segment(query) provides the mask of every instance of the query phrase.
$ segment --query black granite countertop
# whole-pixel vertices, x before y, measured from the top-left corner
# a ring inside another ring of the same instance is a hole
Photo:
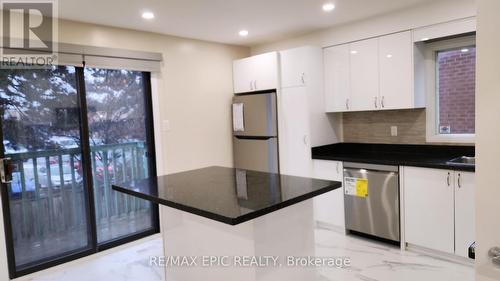
[[[453,164],[449,164],[446,162],[456,157],[467,156],[475,156],[475,146],[469,146],[431,145],[405,145],[383,144],[338,143],[329,145],[312,148],[312,159],[332,160],[349,162],[368,163],[390,165],[423,167],[467,171],[475,171],[475,166],[465,166]]]
[[[113,185],[114,190],[167,206],[228,224],[235,225],[242,223],[341,187],[341,182],[336,182],[276,174],[222,167],[209,167],[200,169]]]

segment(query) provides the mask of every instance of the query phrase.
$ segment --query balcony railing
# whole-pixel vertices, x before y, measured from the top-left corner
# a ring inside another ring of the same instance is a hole
[[[13,181],[9,189],[11,214],[13,223],[14,243],[24,243],[28,241],[35,244],[37,240],[63,232],[80,230],[87,228],[87,210],[85,206],[87,192],[84,192],[84,179],[81,152],[80,147],[67,149],[51,150],[12,154],[8,155],[18,167],[13,176]],[[134,217],[149,210],[149,204],[142,200],[111,190],[111,184],[144,178],[148,176],[149,169],[146,155],[147,149],[143,141],[112,145],[99,145],[91,147],[92,172],[93,176],[91,180],[93,184],[95,212],[98,229],[108,229],[108,225],[117,218]]]

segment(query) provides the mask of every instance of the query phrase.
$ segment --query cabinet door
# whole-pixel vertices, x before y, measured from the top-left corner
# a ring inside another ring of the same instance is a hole
[[[286,88],[282,90],[278,98],[279,112],[279,133],[280,167],[281,173],[289,175],[309,177],[311,173],[311,148],[309,142],[309,126],[308,97],[305,87],[295,87],[293,88]]]
[[[253,78],[255,91],[274,89],[278,89],[278,56],[276,52],[272,52],[259,55],[252,57],[252,64],[251,75]]]
[[[345,228],[344,215],[344,199],[343,188],[340,188],[313,198],[315,220],[324,223],[334,226]],[[317,160],[313,160],[313,178],[343,182],[343,167],[342,162],[338,161]]]
[[[468,257],[468,248],[475,240],[475,177],[474,173],[456,171],[455,174],[455,253],[460,256],[464,257]]]
[[[379,92],[379,74],[378,51],[378,38],[374,38],[357,42],[350,44],[350,61],[351,101],[352,106],[351,110],[355,111],[372,110],[380,109]]]
[[[427,248],[449,253],[454,253],[454,188],[453,171],[434,169],[408,167],[404,167],[404,186],[405,228],[406,242]]]
[[[244,58],[246,59],[235,60],[233,63],[233,81],[234,93],[242,93],[249,92],[253,91],[252,69],[253,68],[252,63],[253,62],[252,58]]]
[[[324,49],[324,78],[325,100],[326,112],[341,112],[348,111],[350,107],[350,70],[349,45],[341,45]]]
[[[384,36],[379,38],[379,51],[380,73],[380,105],[382,109],[397,109],[414,108],[413,82],[413,62],[412,58],[413,54],[413,45],[410,31]]]
[[[305,86],[306,82],[306,73],[308,54],[308,48],[297,48],[280,52],[281,78],[281,88],[294,87]]]

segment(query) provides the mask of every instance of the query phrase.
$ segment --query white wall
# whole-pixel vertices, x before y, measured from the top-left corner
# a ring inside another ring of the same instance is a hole
[[[444,0],[428,3],[411,9],[407,9],[392,13],[334,27],[304,35],[268,44],[253,46],[251,52],[255,54],[276,50],[281,50],[306,45],[310,45],[322,47],[330,46],[345,43],[362,39],[430,25],[468,17],[475,16],[476,12],[475,0]],[[341,13],[340,7],[333,12],[335,13]]]
[[[212,165],[232,166],[232,139],[230,106],[233,93],[232,80],[232,60],[250,55],[249,49],[245,48],[177,37],[81,23],[69,21],[64,21],[59,23],[59,42],[146,51],[161,52],[164,60],[161,73],[155,74],[160,107],[160,120],[169,120],[171,128],[169,132],[161,132],[161,141],[155,145],[162,150],[161,160],[166,160],[166,167],[158,173],[170,173]],[[161,126],[154,129],[161,130]]]
[[[499,14],[500,8],[500,0],[478,0],[477,53],[477,75],[476,98],[476,155],[477,159],[476,180],[476,236],[478,248],[476,250],[476,281],[500,280],[500,270],[492,265],[487,254],[488,250],[492,247],[500,247],[500,221],[497,217],[500,213],[500,187],[498,183],[498,161],[500,157],[500,128],[498,124],[500,119],[500,113],[498,109],[500,104],[500,82],[499,78],[500,58],[498,54],[500,47],[500,38],[499,34],[500,20]]]

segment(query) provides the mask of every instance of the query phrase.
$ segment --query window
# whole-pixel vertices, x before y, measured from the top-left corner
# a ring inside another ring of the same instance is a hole
[[[431,142],[459,142],[468,143],[474,141],[475,129],[475,77],[476,55],[475,36],[463,37],[439,41],[426,44],[427,78],[427,140]]]

